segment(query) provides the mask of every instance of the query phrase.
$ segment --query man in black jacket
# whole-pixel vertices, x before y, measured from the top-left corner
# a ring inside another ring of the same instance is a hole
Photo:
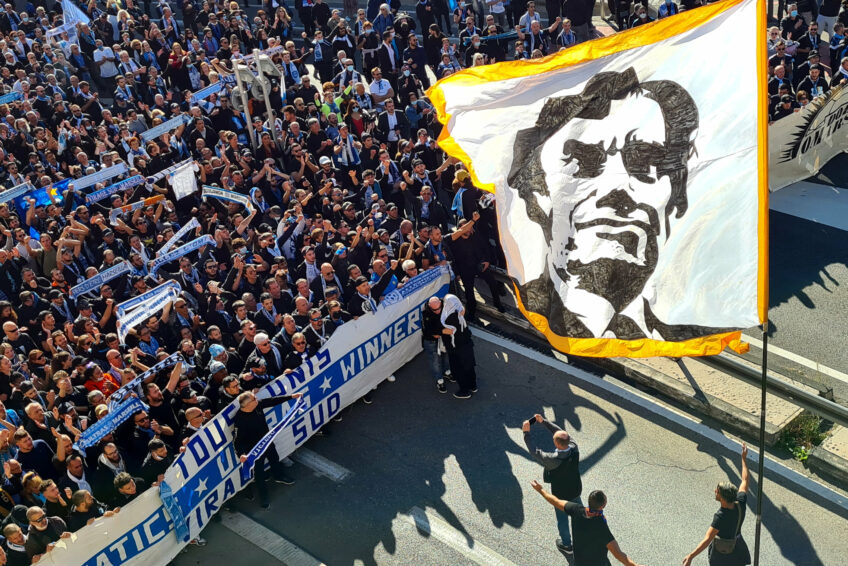
[[[27,555],[31,558],[41,555],[50,550],[59,539],[69,538],[71,535],[64,520],[58,517],[48,517],[42,508],[33,506],[28,509],[26,513],[27,520],[29,521],[29,530],[25,545]]]
[[[580,498],[582,491],[582,482],[579,469],[579,451],[578,446],[568,433],[555,424],[546,420],[540,414],[536,414],[533,421],[525,421],[522,426],[524,440],[529,452],[544,468],[544,481],[551,484],[551,491],[557,498],[582,505]],[[556,509],[557,524],[560,537],[556,541],[557,548],[568,558],[573,557],[573,550],[571,533],[569,527],[569,515],[562,510]],[[536,447],[529,433],[532,422],[541,424],[552,433],[555,452],[545,452]]]
[[[399,139],[408,139],[409,135],[409,123],[405,113],[395,109],[395,105],[393,99],[386,99],[385,104],[386,110],[378,116],[376,127],[376,137],[382,142],[387,143],[391,155],[396,152]]]
[[[467,310],[466,318],[472,322],[476,320],[476,313],[477,303],[474,290],[475,278],[480,277],[485,281],[489,287],[494,306],[501,312],[505,310],[501,302],[496,282],[492,274],[490,266],[494,258],[491,257],[490,248],[472,228],[467,228],[466,223],[476,226],[480,214],[474,211],[472,221],[460,220],[457,231],[462,234],[457,238],[451,238],[450,247],[453,257],[452,265],[455,272],[459,277],[465,292],[465,303]]]
[[[297,393],[273,398],[258,400],[253,392],[247,391],[238,396],[239,408],[233,419],[233,427],[234,447],[242,463],[247,460],[247,456],[253,448],[269,431],[263,410],[291,400],[300,398],[303,394]],[[260,502],[263,509],[269,509],[270,503],[267,488],[265,484],[266,476],[264,465],[267,459],[271,467],[271,477],[278,483],[292,485],[295,481],[284,474],[275,446],[271,444],[263,456],[256,460],[254,468],[255,483],[258,487]],[[247,499],[253,499],[253,486],[248,486],[246,492]]]
[[[446,233],[448,229],[449,213],[443,204],[435,199],[433,187],[422,187],[421,194],[412,201],[413,215],[416,222],[419,227],[423,225],[432,226],[438,226],[442,233]]]

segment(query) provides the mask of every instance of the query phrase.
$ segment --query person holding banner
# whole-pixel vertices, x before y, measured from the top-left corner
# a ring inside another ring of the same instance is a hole
[[[248,455],[257,443],[270,431],[264,415],[264,410],[302,397],[302,393],[297,393],[259,400],[253,392],[247,391],[240,394],[238,398],[239,409],[233,417],[233,444],[240,461],[244,463],[248,460]],[[267,487],[265,483],[267,477],[265,469],[266,460],[271,466],[271,477],[275,482],[287,485],[294,485],[294,480],[285,474],[275,448],[272,444],[261,457],[255,461],[254,476],[262,508],[267,510],[271,506]],[[253,501],[253,486],[247,486],[245,493],[247,498]]]

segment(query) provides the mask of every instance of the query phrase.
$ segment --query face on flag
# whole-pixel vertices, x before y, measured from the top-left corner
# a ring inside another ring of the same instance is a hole
[[[507,181],[525,205],[528,218],[542,229],[542,241],[535,241],[547,251],[547,270],[541,277],[522,286],[526,309],[535,312],[557,312],[561,315],[549,318],[551,327],[558,334],[579,337],[608,337],[632,340],[646,337],[645,326],[658,327],[658,321],[651,320],[649,305],[640,304],[646,284],[657,267],[659,251],[669,237],[671,217],[685,214],[688,161],[693,152],[699,112],[691,96],[678,84],[669,80],[640,83],[632,67],[620,72],[602,72],[588,81],[580,94],[547,99],[535,126],[517,132],[513,153],[515,157]],[[664,339],[671,340],[714,333],[704,328],[664,328]],[[582,311],[573,298],[597,305],[593,311]]]
[[[765,107],[756,77],[761,77],[757,1],[737,0],[706,7],[616,36],[583,44],[542,60],[498,64],[466,70],[437,84],[429,93],[446,125],[439,142],[441,147],[467,164],[477,185],[496,192],[499,229],[510,275],[515,279],[521,309],[558,349],[580,355],[631,356],[715,354],[726,346],[739,347],[739,329],[760,324],[765,305],[765,176],[758,167],[766,152],[760,113]],[[713,80],[727,64],[740,79],[729,91]],[[708,63],[698,53],[712,53]]]

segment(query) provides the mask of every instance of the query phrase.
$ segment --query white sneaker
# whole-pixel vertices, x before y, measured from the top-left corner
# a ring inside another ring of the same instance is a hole
[[[391,383],[395,382],[396,381],[396,377],[392,374],[391,375],[387,377],[387,381]]]

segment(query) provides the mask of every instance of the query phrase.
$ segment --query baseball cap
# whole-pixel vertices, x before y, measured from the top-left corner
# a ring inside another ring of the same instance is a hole
[[[332,163],[330,158],[326,156],[322,156],[319,160],[319,164],[321,165],[328,164]]]
[[[455,178],[461,182],[462,182],[469,178],[469,174],[466,170],[461,170],[456,173]]]

